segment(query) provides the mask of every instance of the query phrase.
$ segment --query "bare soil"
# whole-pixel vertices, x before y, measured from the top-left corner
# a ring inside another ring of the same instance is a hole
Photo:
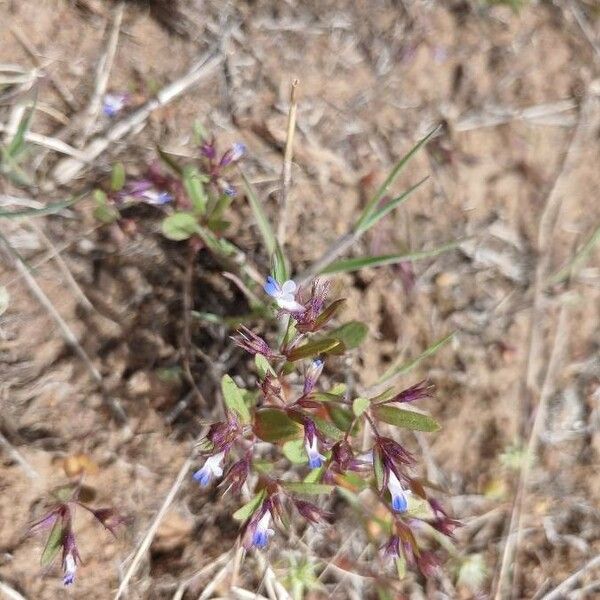
[[[129,173],[141,173],[155,155],[155,144],[187,157],[195,154],[191,128],[198,119],[224,146],[239,139],[249,147],[245,165],[275,219],[290,81],[300,79],[300,99],[288,220],[288,253],[298,273],[350,227],[364,201],[397,159],[437,122],[444,132],[416,156],[398,182],[398,190],[429,174],[431,179],[409,201],[351,251],[385,253],[432,248],[446,241],[465,238],[459,249],[415,265],[416,285],[407,291],[397,267],[374,268],[335,279],[335,289],[349,300],[344,316],[367,322],[370,336],[347,364],[334,365],[328,377],[356,377],[356,386],[368,386],[394,361],[415,356],[449,331],[457,331],[453,342],[406,377],[407,386],[429,376],[437,386],[436,397],[424,405],[444,426],[419,446],[426,474],[447,490],[444,500],[465,525],[457,534],[460,560],[482,554],[487,571],[479,597],[489,597],[500,565],[518,479],[505,456],[531,426],[521,407],[534,408],[543,392],[550,399],[524,510],[518,580],[510,598],[539,598],[600,553],[598,402],[600,398],[600,256],[597,247],[569,282],[536,289],[536,265],[547,258],[549,274],[565,266],[600,225],[600,104],[599,57],[591,42],[600,40],[600,15],[594,1],[530,3],[519,12],[475,2],[275,2],[271,0],[232,3],[188,1],[163,11],[158,2],[127,3],[108,89],[130,91],[139,105],[209,50],[223,55],[219,70],[155,113],[131,135],[113,144],[63,189],[52,178],[61,155],[33,145],[30,152],[39,185],[25,192],[0,179],[0,195],[52,202],[105,181],[114,161],[121,160]],[[0,581],[29,599],[112,598],[129,561],[217,402],[216,365],[246,375],[246,359],[231,347],[227,328],[192,321],[193,354],[190,368],[200,396],[178,372],[185,358],[183,288],[188,257],[183,245],[165,241],[159,234],[159,212],[141,207],[127,215],[134,227],[102,227],[94,220],[90,202],[82,201],[60,216],[0,222],[0,232],[33,268],[32,274],[103,378],[103,393],[7,253],[0,267],[0,282],[10,293],[9,309],[0,317],[0,511]],[[0,1],[0,63],[43,68],[32,130],[83,148],[82,124],[99,59],[105,49],[116,5],[98,0]],[[129,588],[128,598],[197,598],[218,569],[194,575],[236,544],[237,525],[230,517],[237,499],[202,492],[186,479]],[[67,482],[73,461],[80,461],[94,505],[115,504],[133,520],[116,541],[79,514],[79,545],[85,563],[73,588],[63,591],[58,565],[47,571],[38,566],[42,540],[24,535],[29,522],[40,515],[52,489]],[[230,316],[246,312],[246,299],[203,252],[193,264],[192,309]],[[457,559],[449,560],[446,576],[426,583],[412,575],[398,588],[410,598],[472,598],[477,594],[456,578]],[[242,195],[235,201],[230,235],[266,275],[270,263]],[[310,598],[372,598],[373,584],[333,568]],[[249,555],[240,570],[238,585],[267,596],[258,559]],[[352,529],[348,518],[312,550],[326,564]],[[549,198],[559,199],[548,252],[539,256],[539,227]],[[597,598],[598,567],[575,582],[568,598]],[[286,572],[286,540],[279,533],[266,556],[282,581]],[[50,242],[94,308],[86,309],[57,261],[47,257]],[[8,124],[16,98],[7,98],[0,106],[1,123]],[[365,547],[359,535],[343,550],[356,558]],[[211,597],[232,597],[227,576]],[[556,338],[560,353],[558,366],[546,373]],[[124,425],[110,409],[116,400],[128,415]],[[56,82],[72,95],[74,109],[56,91]],[[557,334],[558,315],[565,306],[567,323]],[[100,115],[92,135],[111,125]],[[32,58],[14,30],[35,50]],[[585,17],[586,36],[576,15]]]

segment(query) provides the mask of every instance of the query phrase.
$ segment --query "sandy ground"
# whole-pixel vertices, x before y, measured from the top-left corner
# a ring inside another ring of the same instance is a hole
[[[457,577],[458,564],[482,559],[486,572],[479,597],[489,597],[497,581],[519,477],[512,451],[531,431],[533,409],[542,397],[549,408],[538,429],[539,446],[523,505],[516,584],[506,598],[541,598],[600,553],[598,402],[600,398],[600,256],[595,248],[568,282],[551,285],[546,281],[570,260],[600,225],[600,79],[600,15],[593,1],[533,3],[517,14],[505,6],[488,7],[476,2],[185,2],[165,13],[126,2],[108,89],[130,91],[139,105],[208,52],[222,59],[216,70],[99,155],[63,187],[56,182],[65,156],[33,144],[27,161],[39,184],[23,191],[0,179],[0,198],[10,208],[13,196],[46,203],[103,182],[115,160],[123,161],[129,173],[141,172],[153,156],[156,142],[175,154],[193,156],[192,123],[199,119],[223,145],[239,139],[249,147],[245,165],[275,219],[290,81],[300,79],[300,98],[288,219],[288,253],[299,272],[347,229],[368,195],[397,158],[437,122],[444,132],[416,157],[398,182],[398,190],[429,174],[430,178],[409,202],[351,251],[383,253],[432,248],[447,240],[466,239],[456,251],[416,264],[416,287],[407,293],[395,268],[372,269],[338,278],[334,286],[349,300],[346,315],[369,324],[369,338],[337,374],[353,373],[359,385],[368,385],[393,361],[414,356],[447,332],[457,331],[453,342],[407,377],[407,386],[428,375],[439,389],[426,406],[444,427],[420,446],[424,472],[447,491],[446,502],[465,525],[458,535],[458,556],[447,563],[446,576],[427,583],[410,575],[400,588],[410,598],[471,598],[477,595]],[[184,251],[160,238],[156,211],[137,211],[137,230],[127,236],[97,225],[85,200],[61,216],[0,222],[0,232],[34,269],[31,273],[103,378],[102,394],[85,363],[69,347],[50,313],[33,297],[31,285],[4,251],[0,279],[11,295],[8,309],[0,318],[0,581],[29,599],[112,598],[129,563],[216,402],[216,388],[203,357],[194,357],[191,370],[206,403],[193,399],[174,419],[173,408],[190,393],[186,379],[168,376],[182,360]],[[111,125],[105,117],[86,112],[95,89],[97,65],[108,44],[118,6],[98,0],[20,2],[0,1],[0,63],[41,69],[33,131],[81,148]],[[226,552],[234,546],[238,528],[230,516],[237,500],[199,492],[186,478],[129,587],[128,598],[197,598],[218,572],[225,575],[211,597],[232,597]],[[85,563],[76,586],[64,593],[58,568],[40,569],[41,539],[23,536],[29,521],[40,515],[52,489],[67,482],[66,458],[85,455],[85,483],[95,505],[114,503],[133,520],[116,541],[79,514],[80,550]],[[245,299],[203,254],[194,266],[193,309],[228,314],[244,313]],[[243,375],[246,365],[241,354],[231,352],[226,328],[194,323],[193,340],[204,356]],[[239,586],[268,595],[261,576],[268,561],[282,582],[290,562],[280,535],[264,557],[248,556],[238,574]],[[266,274],[269,263],[242,197],[235,201],[230,234]],[[373,598],[373,583],[332,568],[310,598]],[[309,539],[314,559],[324,566],[353,526],[342,512],[337,530]],[[560,598],[597,598],[600,565],[583,573]],[[8,125],[19,102],[32,99],[27,89],[0,103],[1,124]],[[127,425],[118,422],[109,407],[117,400],[127,412]],[[365,547],[359,535],[344,550],[357,557]],[[85,309],[71,276],[93,306]],[[59,250],[63,264],[47,256],[51,247]]]

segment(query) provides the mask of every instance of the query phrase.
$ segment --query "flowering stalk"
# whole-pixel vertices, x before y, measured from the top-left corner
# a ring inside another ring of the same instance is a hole
[[[334,517],[317,505],[302,499],[303,495],[332,494],[336,487],[345,488],[346,495],[369,487],[375,492],[388,513],[390,536],[384,543],[384,555],[392,556],[430,576],[434,575],[439,564],[437,555],[421,546],[428,530],[422,523],[450,537],[458,522],[449,518],[437,499],[431,497],[415,474],[416,459],[394,436],[382,434],[386,425],[432,431],[438,426],[430,416],[395,407],[433,396],[433,387],[426,380],[403,390],[389,390],[373,398],[349,398],[341,386],[320,388],[326,363],[325,357],[334,357],[347,351],[344,340],[335,333],[345,328],[327,329],[343,304],[343,298],[327,304],[329,284],[315,280],[308,290],[300,289],[292,280],[282,281],[271,275],[266,278],[264,290],[274,303],[285,334],[276,347],[244,326],[232,338],[234,343],[254,357],[258,372],[256,403],[246,404],[249,394],[227,375],[223,377],[222,390],[228,418],[211,426],[205,440],[203,464],[193,477],[203,488],[219,480],[226,491],[239,492],[245,483],[255,492],[254,498],[233,515],[243,523],[241,537],[245,548],[265,548],[287,520],[291,509],[309,524],[314,525]],[[266,471],[254,464],[257,457],[263,459],[264,442],[281,449],[290,462],[284,471],[279,460]],[[360,446],[364,426],[372,430],[373,444],[366,450]],[[412,504],[419,504],[421,512],[415,514]]]

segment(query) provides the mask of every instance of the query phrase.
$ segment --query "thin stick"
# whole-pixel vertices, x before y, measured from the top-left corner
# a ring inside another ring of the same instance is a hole
[[[290,100],[290,106],[288,115],[286,141],[281,179],[280,206],[280,217],[278,227],[278,239],[280,246],[284,246],[286,238],[287,219],[288,197],[291,180],[292,167],[293,145],[296,121],[297,105],[296,91],[299,84],[299,79],[294,79],[291,85]]]
[[[33,480],[37,479],[41,476],[12,445],[4,435],[0,432],[0,446],[4,447],[4,448],[11,459],[15,461],[22,469],[27,476],[29,478]]]
[[[62,257],[59,251],[41,228],[36,224],[34,220],[29,219],[28,224],[39,236],[50,253],[50,257],[54,259],[58,267],[72,291],[82,307],[87,311],[93,311],[94,307],[81,288],[75,279],[66,263]]]
[[[88,370],[93,379],[104,393],[102,376],[78,341],[74,334],[30,272],[20,259],[15,257],[15,251],[7,240],[1,235],[2,241],[13,258],[13,263],[15,268],[19,274],[24,280],[33,295],[38,301],[47,311],[60,330],[66,342],[80,358]],[[122,423],[127,423],[127,416],[119,401],[110,394],[102,394],[104,400],[108,405],[116,420]]]
[[[513,579],[516,584],[518,577],[518,554],[522,538],[524,507],[528,491],[531,472],[539,444],[539,435],[547,413],[547,406],[554,389],[554,379],[562,361],[568,336],[568,317],[567,304],[562,304],[559,316],[556,333],[546,375],[524,457],[524,463],[521,469],[514,503],[503,553],[494,600],[513,597],[509,592],[510,574],[510,564],[514,565]]]
[[[192,454],[186,460],[181,467],[174,482],[165,499],[161,507],[145,535],[136,552],[129,567],[122,580],[115,596],[115,600],[119,600],[122,596],[128,586],[130,580],[136,572],[143,557],[148,550],[152,542],[160,524],[165,516],[170,506],[182,485],[185,478],[193,463],[194,454]]]
[[[197,60],[184,75],[159,91],[157,95],[131,114],[123,118],[110,127],[104,135],[92,139],[82,150],[84,161],[70,158],[61,160],[53,170],[52,177],[57,184],[64,185],[72,181],[80,172],[84,168],[85,164],[95,160],[115,142],[130,134],[145,123],[153,111],[168,104],[200,81],[213,73],[221,62],[223,57],[210,51]]]
[[[94,91],[87,108],[85,121],[83,127],[83,143],[89,137],[94,127],[101,108],[102,99],[106,91],[110,74],[114,61],[118,44],[121,25],[124,13],[124,5],[121,1],[115,8],[112,27],[107,43],[106,49],[99,61],[97,66]]]
[[[78,107],[72,94],[56,77],[44,70],[44,73],[66,105],[74,112],[78,111]],[[38,57],[38,51],[20,31],[16,28],[11,28],[11,33],[29,56],[30,56],[36,66],[40,69],[45,69]]]
[[[59,139],[32,132],[27,130],[24,135],[24,139],[29,142],[38,145],[81,161],[87,160],[85,155],[79,150]],[[0,132],[4,132],[9,130],[9,126],[0,123]]]
[[[8,600],[26,600],[26,598],[7,584],[1,581],[0,582],[0,590]]]
[[[542,600],[560,600],[566,597],[566,593],[571,589],[584,574],[600,566],[600,554],[590,560],[579,570],[567,578],[552,591],[542,597]]]
[[[596,37],[593,27],[589,24],[581,10],[573,0],[569,0],[569,7],[584,35],[592,47],[596,54],[595,60],[600,62],[600,42]]]

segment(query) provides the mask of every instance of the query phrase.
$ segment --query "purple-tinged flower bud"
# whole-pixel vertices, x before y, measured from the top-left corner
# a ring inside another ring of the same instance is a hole
[[[231,148],[224,153],[219,163],[219,166],[223,167],[227,166],[232,163],[237,161],[244,155],[246,151],[246,146],[242,143],[238,142],[233,144]]]
[[[383,458],[389,462],[409,465],[414,462],[412,455],[396,441],[387,437],[379,437],[378,442]]]
[[[321,522],[325,518],[331,515],[324,511],[312,503],[300,500],[294,499],[293,501],[296,508],[301,515],[308,521],[314,524]]]
[[[426,521],[429,525],[441,533],[445,535],[450,538],[454,538],[454,533],[455,529],[461,526],[461,522],[457,520],[450,518],[446,516],[442,516],[435,519]]]
[[[404,390],[385,403],[399,402],[400,403],[407,403],[426,398],[432,397],[435,386],[426,380],[424,380]]]
[[[392,535],[389,539],[384,545],[381,549],[386,557],[390,557],[397,558],[400,556],[400,538],[396,535]]]
[[[278,355],[274,352],[273,352],[265,340],[243,325],[237,332],[237,335],[230,337],[235,344],[253,355],[260,354],[268,358],[272,358]]]
[[[210,142],[206,141],[200,147],[200,151],[202,155],[212,161],[216,156],[216,147],[214,137]]]
[[[232,414],[227,421],[223,421],[212,424],[207,433],[206,438],[213,444],[214,448],[220,451],[226,451],[234,440],[237,438],[241,431],[237,420]]]
[[[93,516],[109,531],[116,537],[116,528],[126,523],[127,519],[121,515],[113,508],[103,508],[94,510],[84,507],[88,510],[91,510]]]
[[[417,557],[417,564],[420,570],[425,577],[433,577],[439,570],[441,564],[439,560],[433,552],[427,551],[421,551]]]
[[[106,93],[103,99],[102,110],[105,115],[112,118],[118,115],[126,105],[129,99],[129,95],[122,93]]]
[[[299,303],[295,300],[295,295],[297,287],[294,281],[289,280],[280,285],[272,276],[268,276],[263,288],[267,294],[274,298],[277,304],[281,309],[291,313],[301,312],[305,310],[304,306]]]
[[[205,487],[209,485],[213,477],[222,477],[223,473],[222,463],[226,453],[223,451],[207,458],[202,468],[194,473],[193,477],[200,485]]]
[[[323,360],[317,358],[313,360],[307,370],[304,385],[303,394],[306,395],[310,393],[314,388],[320,375],[321,375],[324,365]]]
[[[239,460],[231,466],[229,470],[224,477],[223,484],[230,483],[227,491],[230,490],[234,493],[238,493],[241,489],[247,478],[250,470],[250,461],[248,457],[246,457]]]
[[[333,462],[337,463],[342,471],[347,470],[354,461],[354,456],[350,445],[345,439],[336,443],[332,448],[332,458]]]
[[[395,473],[391,468],[388,472],[387,486],[391,496],[391,502],[393,510],[397,512],[406,512],[408,508],[408,497],[409,491],[404,489]]]

